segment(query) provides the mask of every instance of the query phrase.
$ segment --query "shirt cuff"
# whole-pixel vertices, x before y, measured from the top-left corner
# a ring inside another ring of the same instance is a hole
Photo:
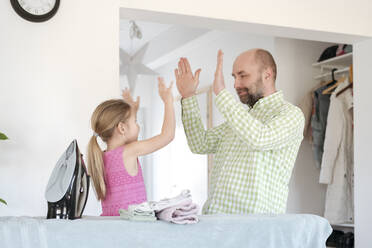
[[[182,109],[185,111],[190,111],[195,110],[198,106],[197,99],[195,95],[187,98],[182,98],[181,101]]]

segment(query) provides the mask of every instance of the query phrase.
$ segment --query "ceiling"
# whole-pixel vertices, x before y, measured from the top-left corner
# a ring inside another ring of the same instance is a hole
[[[132,42],[129,35],[130,20],[120,19],[120,47],[130,54],[134,54],[137,51],[144,45],[149,42],[154,38],[171,27],[172,25],[156,23],[139,21],[135,21],[139,27],[142,33],[142,39],[134,38]]]
[[[138,54],[142,54],[144,53],[136,53],[147,44],[147,49],[141,59],[142,63],[153,70],[167,63],[172,60],[176,59],[192,49],[199,46],[207,44],[217,36],[221,34],[221,32],[213,31],[203,28],[199,28],[177,25],[173,25],[141,21],[135,21],[142,33],[142,39],[134,38],[132,41],[129,35],[130,24],[130,20],[126,19],[120,19],[120,48],[132,56]]]

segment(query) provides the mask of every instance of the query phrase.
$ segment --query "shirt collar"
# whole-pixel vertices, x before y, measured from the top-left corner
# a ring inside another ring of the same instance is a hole
[[[259,99],[253,107],[252,110],[255,111],[260,111],[264,110],[267,111],[274,110],[282,104],[284,100],[283,97],[283,92],[280,90],[270,95],[263,98]]]

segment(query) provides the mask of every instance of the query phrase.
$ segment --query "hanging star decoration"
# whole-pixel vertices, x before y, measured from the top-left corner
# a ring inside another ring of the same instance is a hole
[[[141,49],[132,56],[131,56],[126,52],[120,48],[120,63],[121,61],[120,70],[120,75],[126,75],[128,80],[129,88],[132,95],[134,93],[135,85],[138,75],[157,75],[157,73],[142,63],[143,59],[148,47],[148,42]],[[142,39],[142,34],[139,28],[134,21],[131,21],[130,34],[131,44],[134,38]]]
[[[126,75],[128,80],[129,88],[132,94],[133,94],[135,87],[136,80],[139,74],[140,75],[157,75],[157,73],[142,63],[142,61],[148,45],[147,44],[142,48],[133,56],[131,56],[122,49],[120,47],[120,56],[121,62],[120,71],[120,75]]]

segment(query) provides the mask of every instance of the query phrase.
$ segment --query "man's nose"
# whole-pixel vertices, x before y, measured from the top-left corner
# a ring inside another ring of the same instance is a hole
[[[234,87],[235,89],[240,87],[240,81],[236,78],[234,82]]]

